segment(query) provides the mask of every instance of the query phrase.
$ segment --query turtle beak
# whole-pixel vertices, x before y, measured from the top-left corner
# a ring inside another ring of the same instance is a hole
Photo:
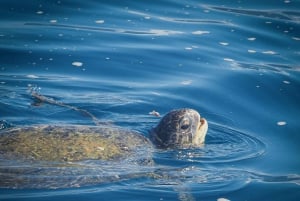
[[[206,135],[208,128],[208,124],[205,118],[201,118],[200,120],[199,127],[197,133],[195,137],[195,144],[203,144],[205,140]]]

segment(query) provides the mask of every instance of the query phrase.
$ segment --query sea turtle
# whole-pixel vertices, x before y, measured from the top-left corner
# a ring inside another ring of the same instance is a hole
[[[205,119],[200,117],[199,113],[192,109],[184,108],[171,111],[162,118],[157,126],[150,131],[150,139],[137,132],[124,129],[108,124],[101,124],[97,122],[97,126],[69,125],[37,125],[22,127],[9,128],[0,132],[0,187],[12,185],[14,181],[14,175],[20,176],[24,173],[24,169],[20,168],[15,172],[9,169],[11,161],[17,161],[18,165],[39,164],[38,166],[49,166],[49,164],[57,163],[61,166],[69,166],[71,163],[83,161],[122,161],[126,160],[136,164],[143,164],[151,162],[151,154],[154,147],[161,149],[184,148],[197,147],[201,146],[204,142],[208,127],[208,123]],[[97,120],[93,115],[85,110],[57,102],[47,97],[35,94],[32,94],[41,101],[66,107],[82,112]]]
[[[32,160],[47,161],[69,161],[92,160],[96,159],[101,160],[113,160],[126,157],[133,155],[140,149],[151,148],[155,146],[159,148],[178,148],[197,147],[204,143],[205,136],[207,131],[207,123],[205,119],[200,117],[199,113],[192,109],[183,108],[171,111],[163,117],[158,125],[150,131],[150,140],[137,132],[119,128],[111,125],[93,126],[63,125],[40,125],[12,128],[5,130],[0,133],[0,156],[3,158],[20,158]]]

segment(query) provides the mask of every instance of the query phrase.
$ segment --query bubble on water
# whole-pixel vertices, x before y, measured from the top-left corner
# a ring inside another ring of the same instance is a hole
[[[283,83],[288,84],[290,84],[290,81],[288,81],[284,80]]]
[[[38,11],[35,13],[40,15],[45,13],[44,12],[40,10],[41,11]]]
[[[25,77],[29,78],[34,79],[40,78],[38,76],[31,74],[30,74]]]
[[[283,126],[287,124],[285,121],[278,121],[277,124],[279,126]]]
[[[188,85],[192,84],[192,80],[185,80],[180,83],[180,84],[184,85]]]
[[[84,66],[83,65],[83,63],[81,62],[76,61],[71,63],[73,64],[71,65],[78,67]]]
[[[223,198],[218,198],[217,201],[231,201],[229,199]]]
[[[247,39],[250,41],[253,41],[257,39],[255,37],[251,37]]]
[[[226,46],[230,44],[226,42],[225,42],[220,42],[218,43],[224,46]]]
[[[172,35],[182,34],[183,32],[180,31],[168,30],[152,29],[147,33],[152,34],[163,36]]]
[[[254,50],[248,50],[248,53],[256,53],[256,51]]]
[[[224,58],[224,61],[233,62],[234,60],[230,58]]]
[[[211,32],[207,31],[203,31],[200,30],[192,32],[192,34],[199,35],[208,34]]]
[[[298,37],[292,37],[293,41],[294,40],[300,41],[300,38]]]
[[[51,23],[57,23],[57,20],[53,19],[53,20],[48,21]]]
[[[102,20],[96,20],[95,23],[100,24],[102,24],[106,21]]]
[[[261,53],[266,54],[273,55],[278,54],[274,51],[270,50],[268,51],[264,51]]]

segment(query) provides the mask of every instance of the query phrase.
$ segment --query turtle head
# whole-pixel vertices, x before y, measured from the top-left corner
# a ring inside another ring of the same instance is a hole
[[[204,143],[206,134],[208,129],[208,125],[207,121],[203,118],[201,118],[199,114],[196,110],[184,108],[184,109],[173,110],[164,116],[159,123],[155,128],[151,130],[151,139],[156,146],[160,148],[178,148],[199,147]]]

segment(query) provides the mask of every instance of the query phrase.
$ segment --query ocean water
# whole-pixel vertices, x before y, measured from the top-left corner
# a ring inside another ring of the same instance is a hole
[[[18,187],[2,179],[9,169],[18,170],[18,166],[12,161],[0,159],[0,200],[49,200],[53,201],[72,200],[229,200],[279,200],[295,201],[300,199],[300,72],[300,0],[246,1],[231,0],[221,1],[90,1],[68,0],[50,1],[40,0],[32,1],[2,0],[0,10],[0,117],[1,129],[38,124],[56,124],[93,125],[91,119],[77,111],[51,104],[37,104],[30,94],[32,90],[60,102],[89,111],[102,121],[107,121],[123,128],[137,131],[148,137],[148,132],[160,119],[148,113],[154,110],[162,115],[173,109],[186,107],[196,109],[210,123],[205,146],[198,149],[172,150],[155,150],[153,154],[154,166],[146,166],[127,163],[109,163],[87,169],[53,169],[49,179],[57,188],[44,188],[39,178],[45,177],[45,171],[34,164],[18,175],[38,178]],[[79,182],[77,178],[98,178],[93,182]]]

